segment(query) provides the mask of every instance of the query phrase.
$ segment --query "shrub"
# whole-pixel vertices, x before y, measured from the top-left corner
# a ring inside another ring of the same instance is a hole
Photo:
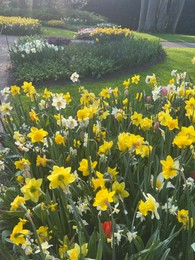
[[[39,34],[41,25],[39,20],[37,19],[26,18],[18,17],[12,17],[0,16],[0,25],[2,28],[2,32],[3,34],[20,35],[24,35]]]
[[[70,93],[53,93],[46,89],[38,93],[31,82],[24,82],[21,87],[15,85],[2,91],[1,120],[4,128],[0,164],[1,175],[4,179],[0,192],[1,216],[1,252],[5,258],[10,259],[13,254],[21,258],[52,259],[81,259],[85,257],[95,259],[195,259],[194,244],[195,231],[194,227],[195,211],[194,152],[195,147],[194,108],[195,91],[186,72],[180,73],[174,70],[171,74],[171,81],[160,86],[157,77],[148,75],[145,82],[154,90],[146,97],[143,91],[134,96],[131,91],[141,78],[137,75],[123,81],[123,86],[103,89],[96,95],[83,87],[79,87],[81,101],[75,103]],[[79,82],[79,75],[75,72],[70,78],[75,82]],[[23,107],[23,95],[28,102],[28,107]]]
[[[107,21],[108,20],[104,17],[96,14],[95,13],[82,10],[74,9],[68,9],[65,11],[65,15],[64,17],[66,22],[67,22],[66,18],[67,19],[71,22],[69,23],[76,23],[90,25],[95,25],[99,23],[103,23]]]
[[[49,20],[51,21],[47,21],[44,25],[50,27],[60,28],[65,29],[67,28],[66,23],[62,20]]]

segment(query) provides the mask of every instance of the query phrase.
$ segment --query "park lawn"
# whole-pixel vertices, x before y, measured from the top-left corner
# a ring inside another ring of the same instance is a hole
[[[161,41],[180,42],[184,42],[195,43],[195,36],[178,34],[152,34],[142,33],[134,31],[134,35],[137,37],[146,38],[150,40]],[[64,37],[70,39],[74,39],[77,33],[74,31],[67,30],[58,28],[48,27],[42,27],[41,31],[43,36],[52,37]]]
[[[138,37],[146,38],[150,40],[161,41],[178,42],[184,42],[195,43],[195,36],[190,35],[174,34],[150,34],[138,32],[135,31],[134,34],[137,38]]]
[[[72,31],[58,28],[48,27],[42,27],[41,30],[42,36],[49,37],[61,37],[69,39],[74,39],[74,38],[76,35],[76,33]]]

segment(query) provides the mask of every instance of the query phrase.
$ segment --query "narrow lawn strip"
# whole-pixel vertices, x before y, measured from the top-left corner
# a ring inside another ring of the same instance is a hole
[[[160,41],[177,42],[184,42],[195,43],[195,36],[190,35],[174,34],[150,34],[138,32],[134,32],[134,35],[137,37],[146,38],[150,40]]]

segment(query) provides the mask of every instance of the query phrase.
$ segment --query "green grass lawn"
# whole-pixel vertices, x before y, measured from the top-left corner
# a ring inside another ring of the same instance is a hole
[[[76,34],[75,32],[63,29],[48,27],[43,27],[41,28],[42,36],[49,37],[63,37],[68,39],[72,39],[74,38]]]
[[[184,42],[195,43],[195,36],[188,35],[176,34],[149,34],[145,33],[135,32],[134,33],[136,37],[141,37],[146,38],[150,40],[162,41],[177,42]]]

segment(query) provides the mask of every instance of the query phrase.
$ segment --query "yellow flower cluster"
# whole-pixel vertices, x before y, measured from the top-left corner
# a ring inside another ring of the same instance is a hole
[[[37,19],[18,17],[20,16],[16,17],[14,17],[0,16],[0,21],[1,25],[22,25],[20,26],[29,25],[34,26],[39,25],[40,21]]]
[[[5,33],[17,33],[20,35],[25,32],[28,34],[33,33],[38,33],[41,25],[40,20],[36,19],[29,18],[25,18],[18,16],[13,16],[9,17],[5,16],[0,16],[0,26],[2,26],[3,30],[2,32]]]
[[[108,35],[121,35],[128,36],[132,34],[132,31],[130,29],[126,28],[118,28],[115,27],[111,28],[96,28],[95,31],[94,30],[91,34],[91,36],[97,35],[95,36],[103,34]]]

